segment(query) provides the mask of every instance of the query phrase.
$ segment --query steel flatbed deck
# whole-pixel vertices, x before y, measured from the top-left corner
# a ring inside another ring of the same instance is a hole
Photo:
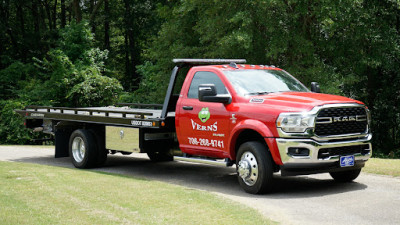
[[[108,107],[73,108],[64,107],[29,106],[24,109],[15,111],[27,119],[53,120],[90,123],[121,126],[155,128],[159,128],[163,126],[165,118],[161,118],[162,110],[154,109],[141,109],[125,107],[116,107],[112,106]],[[174,117],[176,113],[170,112],[167,117]]]

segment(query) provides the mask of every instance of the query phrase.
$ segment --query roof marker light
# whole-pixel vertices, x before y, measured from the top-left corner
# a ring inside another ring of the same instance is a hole
[[[232,62],[228,65],[236,69],[238,69],[238,67],[236,63],[234,62]]]

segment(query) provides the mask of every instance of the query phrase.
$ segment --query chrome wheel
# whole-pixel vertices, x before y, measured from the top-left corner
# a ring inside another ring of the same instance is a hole
[[[243,153],[242,157],[237,165],[237,171],[239,176],[247,186],[253,186],[257,181],[259,172],[258,171],[258,166],[256,158],[252,153],[247,151],[248,152]]]
[[[73,139],[72,146],[72,154],[74,159],[77,163],[81,163],[83,160],[85,156],[86,152],[86,147],[84,142],[82,138],[80,137],[76,137]]]
[[[100,155],[105,153],[104,149],[104,145],[101,139],[97,139],[95,132],[90,130],[78,129],[71,133],[69,144],[69,153],[71,160],[75,167],[80,168],[91,168],[95,166],[100,162],[104,162],[105,158],[102,158],[107,155]]]

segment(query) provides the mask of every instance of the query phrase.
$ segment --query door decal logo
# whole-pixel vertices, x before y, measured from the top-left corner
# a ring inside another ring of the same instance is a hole
[[[202,108],[198,115],[198,116],[201,121],[201,122],[205,123],[206,122],[210,119],[210,113],[208,107],[204,108]]]
[[[213,124],[205,126],[197,123],[191,119],[192,126],[193,130],[204,131],[211,131],[215,132],[218,130],[218,126],[216,121],[214,124]]]

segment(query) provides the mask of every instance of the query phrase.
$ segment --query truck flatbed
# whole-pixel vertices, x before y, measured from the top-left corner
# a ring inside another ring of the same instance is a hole
[[[33,106],[28,106],[23,110],[16,110],[20,115],[24,116],[28,119],[42,119],[66,121],[76,122],[95,123],[109,125],[137,127],[160,128],[165,119],[161,118],[162,110],[160,109],[143,109],[124,107],[114,107],[116,106],[102,107],[76,108],[60,107]],[[174,112],[169,112],[167,116],[172,118],[176,116]]]

